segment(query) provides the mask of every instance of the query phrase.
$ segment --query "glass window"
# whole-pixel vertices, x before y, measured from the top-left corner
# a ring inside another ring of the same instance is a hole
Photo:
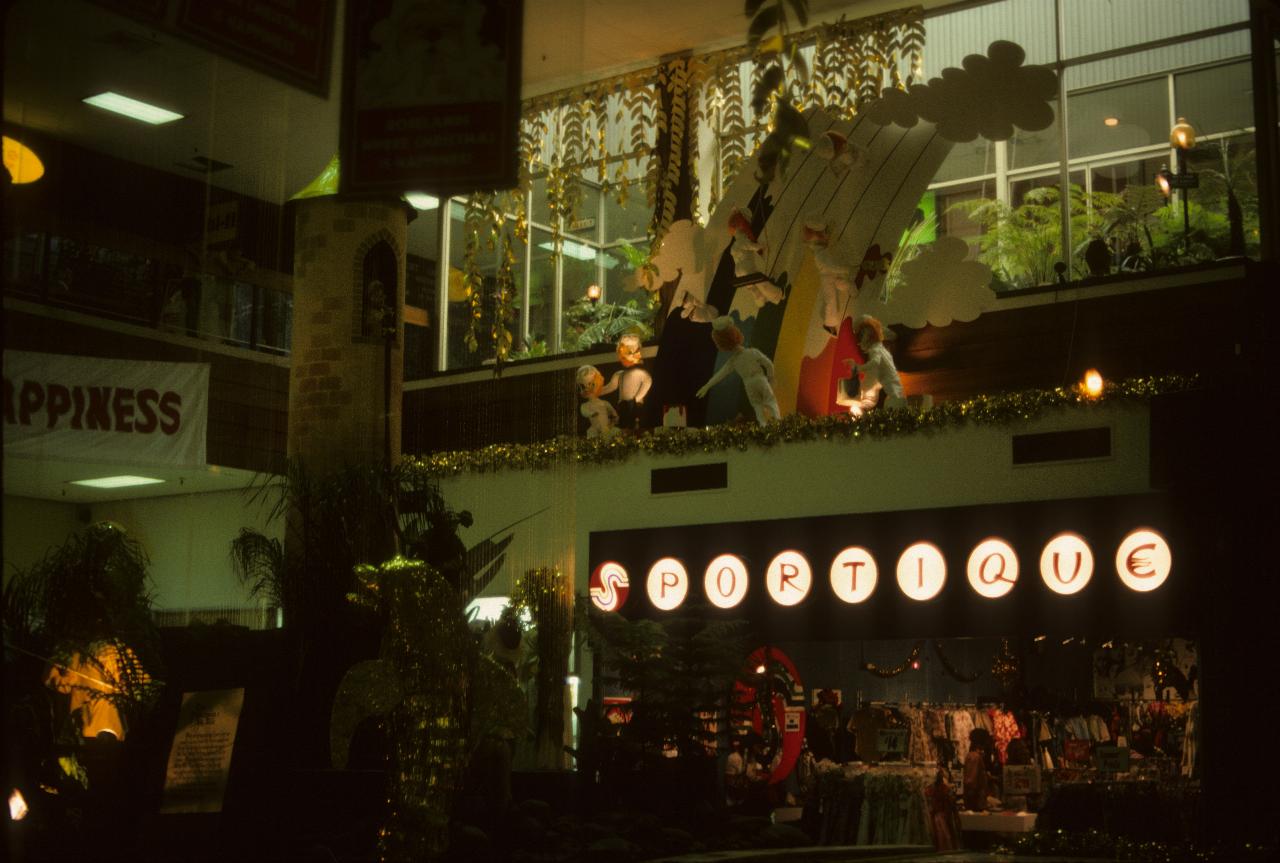
[[[976,182],[935,190],[938,225],[937,232],[939,236],[958,237],[976,248],[984,231],[982,223],[973,218],[973,209],[984,204],[992,204],[995,198],[995,180],[983,180]]]
[[[1227,24],[1247,22],[1249,17],[1248,0],[1221,0],[1214,2],[1173,4],[1162,0],[1062,0],[1065,25],[1063,40],[1065,58],[1076,57],[1190,33]]]
[[[1058,106],[1056,99],[1049,102],[1054,112],[1054,121],[1046,129],[1030,132],[1015,128],[1014,134],[1008,143],[1008,163],[1011,168],[1022,168],[1059,163],[1061,155],[1060,136],[1058,117]]]
[[[518,357],[537,356],[545,355],[549,351],[554,325],[554,299],[556,283],[556,267],[551,255],[551,232],[542,228],[530,227],[531,245],[531,262],[528,287],[529,303],[528,329],[523,338],[523,343],[518,346]],[[523,290],[521,296],[523,302]]]
[[[620,205],[617,200],[617,195],[613,193],[604,196],[603,209],[604,222],[602,236],[604,243],[611,243],[621,240],[629,240],[634,245],[646,236],[652,212],[647,202],[642,181],[630,184],[624,204]]]
[[[996,144],[980,137],[974,141],[955,144],[934,177],[934,183],[940,183],[989,174],[995,172],[995,158]]]
[[[1161,145],[1167,142],[1169,123],[1167,79],[1162,77],[1076,94],[1068,95],[1068,119],[1069,157],[1074,160],[1082,157]]]
[[[292,315],[292,295],[278,291],[264,289],[260,291],[261,306],[257,321],[256,344],[259,349],[270,352],[288,354],[291,343]]]
[[[482,281],[476,288],[479,292],[479,318],[475,326],[477,349],[473,351],[465,342],[475,308],[472,299],[467,296],[465,289],[466,249],[467,235],[464,206],[456,201],[450,201],[450,222],[448,306],[446,337],[448,368],[460,368],[473,367],[493,357],[491,326],[499,253],[496,249],[489,249],[482,235],[476,250],[476,264]]]
[[[1256,149],[1254,137],[1248,134],[1199,141],[1187,155],[1186,168],[1197,175],[1198,186],[1189,191],[1188,225],[1199,248],[1194,251],[1198,258],[1215,258],[1245,254],[1256,258],[1260,250]]]
[[[427,376],[433,369],[434,352],[431,337],[433,329],[405,323],[404,332],[404,380],[408,381],[421,379]]]
[[[565,315],[561,347],[566,351],[585,350],[607,340],[595,337],[599,334],[599,329],[592,326],[601,318],[597,310],[603,301],[593,302],[587,298],[589,286],[599,284],[597,265],[598,252],[594,247],[566,240],[561,257],[561,286]]]
[[[926,78],[939,76],[946,67],[959,67],[967,54],[984,53],[991,42],[998,39],[1010,41],[1022,46],[1026,53],[1026,62],[1032,64],[1052,63],[1055,59],[1055,0],[1004,0],[937,16],[927,21],[927,46],[923,58]]]
[[[599,189],[591,184],[582,181],[579,185],[580,196],[576,212],[576,217],[571,223],[564,226],[566,235],[578,238],[584,241],[595,243],[599,241],[600,203],[601,195]]]
[[[1175,116],[1185,117],[1201,136],[1223,132],[1234,132],[1253,126],[1252,88],[1251,69],[1247,61],[1174,75]]]

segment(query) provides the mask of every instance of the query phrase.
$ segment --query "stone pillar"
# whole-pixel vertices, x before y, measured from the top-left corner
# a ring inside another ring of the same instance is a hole
[[[408,213],[403,202],[343,201],[333,196],[299,200],[296,214],[292,350],[287,447],[289,458],[299,458],[312,472],[327,473],[346,464],[377,461],[386,453],[385,433],[386,345],[384,322],[395,331],[390,351],[390,460],[395,463],[400,453],[403,376],[403,314]]]

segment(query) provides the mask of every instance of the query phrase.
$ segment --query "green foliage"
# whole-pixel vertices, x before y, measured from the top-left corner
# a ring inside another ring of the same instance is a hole
[[[283,609],[285,625],[294,632],[298,662],[319,642],[331,640],[334,629],[348,619],[347,598],[356,588],[353,572],[357,565],[388,559],[401,552],[428,562],[468,596],[474,593],[465,545],[458,536],[458,529],[472,524],[470,512],[455,512],[445,504],[436,483],[418,473],[376,462],[349,465],[325,475],[317,475],[295,460],[284,475],[253,490],[254,499],[273,497],[268,519],[283,519],[290,539],[284,544],[253,529],[243,528],[229,546],[233,570],[254,596],[260,596]]]
[[[1083,251],[1094,239],[1103,238],[1111,252],[1113,270],[1130,271],[1158,270],[1207,261],[1231,254],[1231,206],[1239,207],[1240,252],[1257,251],[1257,184],[1251,152],[1231,160],[1224,156],[1225,169],[1201,168],[1201,187],[1190,196],[1184,230],[1182,206],[1149,186],[1127,186],[1122,193],[1088,192],[1071,183],[1069,208],[1071,237],[1070,278],[1088,277]],[[989,197],[957,202],[947,211],[960,211],[982,227],[977,256],[992,269],[993,289],[1027,288],[1050,283],[1057,277],[1053,266],[1065,258],[1062,253],[1060,192],[1056,185],[1031,189],[1016,208]]]
[[[658,301],[652,294],[647,294],[631,298],[622,303],[593,302],[583,297],[571,304],[565,311],[565,327],[564,348],[571,351],[588,350],[603,344],[613,345],[622,334],[633,333],[646,340],[653,336],[653,319],[658,307]]]
[[[3,588],[4,641],[26,652],[20,661],[41,678],[44,668],[37,656],[66,663],[76,654],[86,657],[96,656],[105,643],[129,648],[118,653],[118,670],[105,671],[113,691],[99,696],[113,702],[127,718],[148,706],[158,693],[153,680],[159,671],[158,629],[152,617],[147,555],[139,542],[111,523],[102,522],[81,530],[29,568],[16,570]],[[24,676],[29,685],[31,674]]]
[[[794,151],[810,147],[807,125],[793,103],[798,100],[809,74],[797,40],[788,40],[790,16],[802,28],[808,24],[808,0],[777,0],[767,3],[762,0],[747,0],[743,11],[749,20],[747,45],[756,51],[757,74],[750,101],[756,114],[764,113],[772,103],[773,114],[770,132],[761,143],[757,153],[757,181],[769,183],[780,170],[784,174]]]
[[[715,729],[725,727],[732,685],[738,679],[747,650],[747,627],[744,621],[720,619],[704,604],[691,603],[660,621],[628,620],[620,615],[590,611],[589,641],[600,653],[605,667],[602,679],[616,683],[635,698],[631,721],[616,729],[617,741],[629,762],[653,763],[662,758],[663,748],[672,744],[681,755],[697,756],[715,743]]]

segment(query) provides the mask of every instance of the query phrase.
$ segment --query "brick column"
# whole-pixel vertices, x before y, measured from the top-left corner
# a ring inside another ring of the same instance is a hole
[[[399,459],[403,369],[403,314],[408,211],[401,202],[343,201],[331,196],[299,200],[296,214],[292,356],[289,397],[288,455],[302,460],[310,470],[324,473],[348,463],[376,461],[384,455],[384,385],[385,340],[378,322],[377,303],[369,300],[370,265],[374,260],[381,282],[395,281],[393,302],[395,335],[390,354],[391,461]],[[379,270],[376,261],[390,262]]]

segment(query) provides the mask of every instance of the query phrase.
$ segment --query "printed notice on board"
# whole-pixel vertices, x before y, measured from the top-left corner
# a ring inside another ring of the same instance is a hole
[[[177,727],[169,757],[160,812],[164,814],[220,812],[222,808],[239,720],[244,698],[244,688],[184,693]]]

